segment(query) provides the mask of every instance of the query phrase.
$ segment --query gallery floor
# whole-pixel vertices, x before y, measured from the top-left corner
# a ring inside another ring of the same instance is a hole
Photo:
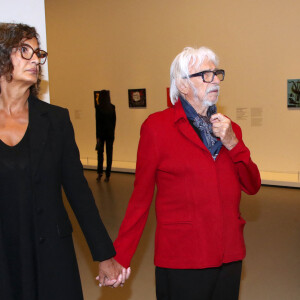
[[[264,186],[256,196],[248,196],[243,194],[241,204],[241,212],[247,223],[245,230],[245,235],[247,250],[247,256],[244,261],[240,294],[240,300],[300,300],[300,189],[277,188]],[[97,264],[92,261],[88,248],[74,216],[67,203],[66,205],[74,228],[73,236],[78,259],[85,300],[150,300],[155,299],[155,290],[153,256],[155,224],[155,217],[153,204],[145,230],[136,253],[132,262],[132,275],[124,287],[115,289],[106,287],[99,288],[95,279],[97,272]],[[134,174],[112,173],[110,182],[96,182],[96,171],[84,171],[94,195],[103,220],[112,239],[116,238],[118,230],[126,209],[127,203],[133,188]]]

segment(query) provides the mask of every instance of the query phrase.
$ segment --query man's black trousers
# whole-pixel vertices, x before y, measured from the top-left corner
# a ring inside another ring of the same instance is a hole
[[[242,265],[242,261],[239,261],[221,265],[221,267],[201,269],[169,269],[156,267],[156,294],[158,300],[238,300]]]

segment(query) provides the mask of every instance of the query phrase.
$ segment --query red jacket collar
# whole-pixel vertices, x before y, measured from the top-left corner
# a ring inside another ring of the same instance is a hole
[[[174,113],[174,123],[177,128],[180,132],[183,135],[191,142],[202,148],[204,151],[208,152],[210,156],[211,156],[210,152],[201,140],[195,131],[192,127],[188,120],[185,112],[183,108],[180,100],[178,100],[173,107]]]
[[[180,100],[178,100],[173,107],[174,111],[174,123],[178,123],[176,122],[182,119],[185,119],[185,121],[188,121],[187,117],[185,113]]]

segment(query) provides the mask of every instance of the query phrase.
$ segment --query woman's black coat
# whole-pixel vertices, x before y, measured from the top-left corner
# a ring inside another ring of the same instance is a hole
[[[34,218],[35,230],[34,235],[36,243],[38,274],[38,300],[82,300],[82,291],[72,238],[72,226],[62,200],[62,186],[77,218],[91,251],[94,261],[102,261],[115,255],[113,245],[101,220],[91,191],[83,174],[83,169],[80,161],[79,152],[75,142],[74,133],[67,109],[47,104],[30,95],[29,100],[29,119],[31,178],[31,186],[34,196]],[[3,255],[3,248],[1,240],[1,219],[0,221],[0,299],[10,300],[10,293],[5,277],[6,262]]]

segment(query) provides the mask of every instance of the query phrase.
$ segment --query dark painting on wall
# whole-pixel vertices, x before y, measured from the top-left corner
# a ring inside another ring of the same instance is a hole
[[[128,91],[129,107],[132,108],[145,108],[146,106],[146,89],[129,89]]]
[[[300,79],[288,79],[287,82],[287,104],[288,108],[300,108]]]

